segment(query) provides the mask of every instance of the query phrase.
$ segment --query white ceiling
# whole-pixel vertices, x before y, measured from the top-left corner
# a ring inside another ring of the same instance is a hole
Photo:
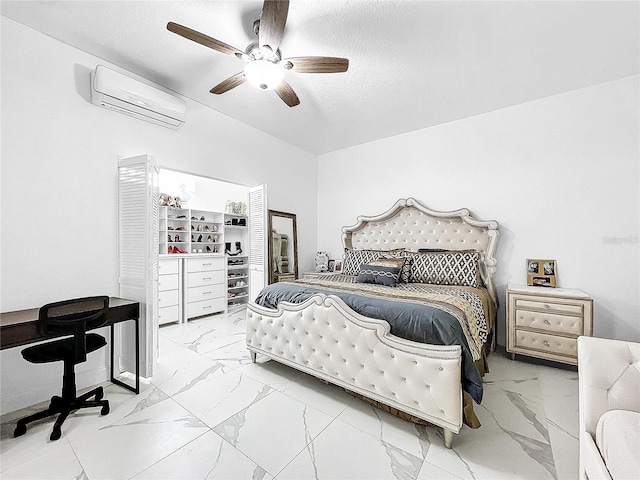
[[[168,21],[183,24],[242,50],[254,39],[252,24],[261,10],[262,0],[218,1],[1,1],[2,15],[61,40],[314,154],[320,154],[482,113],[639,73],[639,2],[510,1],[292,0],[281,48],[284,57],[312,55],[347,57],[351,62],[347,73],[327,74],[304,74],[287,72],[286,79],[300,97],[301,105],[289,109],[272,91],[260,91],[246,83],[222,95],[211,95],[208,90],[224,79],[242,70],[244,62],[187,40],[165,30]]]

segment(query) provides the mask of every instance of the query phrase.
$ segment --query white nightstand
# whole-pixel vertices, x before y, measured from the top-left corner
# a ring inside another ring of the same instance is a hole
[[[507,331],[507,350],[514,360],[516,353],[569,364],[577,365],[577,336],[592,336],[593,328],[593,300],[581,290],[528,286],[509,284],[507,288],[507,311],[506,315]]]

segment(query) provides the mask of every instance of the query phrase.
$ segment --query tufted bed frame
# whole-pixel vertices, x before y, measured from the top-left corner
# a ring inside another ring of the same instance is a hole
[[[318,294],[299,304],[281,303],[276,311],[249,302],[246,316],[246,342],[254,363],[258,353],[356,393],[414,416],[443,428],[445,446],[451,448],[454,435],[460,432],[463,422],[463,403],[461,381],[461,348],[457,345],[450,346],[432,345],[410,341],[391,335],[388,322],[363,316],[353,311],[336,296]],[[498,235],[498,222],[475,220],[467,209],[445,212],[432,211],[412,198],[398,200],[386,213],[369,217],[359,216],[357,224],[342,229],[343,246],[354,249],[387,250],[402,248],[412,251],[423,249],[474,250],[480,253],[480,270],[484,283],[497,306],[496,290],[493,278],[496,270],[495,253]]]

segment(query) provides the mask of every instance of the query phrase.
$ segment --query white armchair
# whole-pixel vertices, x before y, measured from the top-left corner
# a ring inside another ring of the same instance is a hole
[[[589,337],[578,337],[579,400],[580,426],[580,478],[593,480],[600,479],[613,479],[640,478],[640,344],[621,341]]]

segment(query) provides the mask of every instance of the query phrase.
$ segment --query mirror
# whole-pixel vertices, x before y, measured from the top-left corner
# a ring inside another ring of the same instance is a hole
[[[296,215],[294,214],[270,210],[268,212],[268,230],[270,237],[268,244],[269,270],[269,284],[281,281],[288,281],[298,279],[297,234]]]

